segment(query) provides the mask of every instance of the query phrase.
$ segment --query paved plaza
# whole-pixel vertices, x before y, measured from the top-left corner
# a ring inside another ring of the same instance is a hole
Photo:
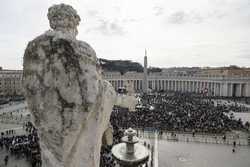
[[[250,146],[236,146],[236,152],[232,154],[232,146],[225,145],[219,144],[209,144],[181,142],[174,142],[163,140],[159,140],[158,150],[159,152],[159,167],[250,167],[250,157],[249,159],[250,152]]]
[[[8,167],[31,167],[29,163],[23,158],[17,158],[13,156],[9,156],[9,162],[7,166]],[[3,150],[0,150],[0,167],[5,167],[4,162],[4,158],[7,154],[7,151]]]

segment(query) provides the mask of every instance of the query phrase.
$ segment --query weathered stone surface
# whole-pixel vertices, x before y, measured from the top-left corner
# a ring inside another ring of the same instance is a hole
[[[71,6],[61,4],[53,6],[49,9],[48,17],[50,21],[50,25],[53,30],[48,31],[31,41],[28,45],[25,51],[23,68],[24,70],[23,83],[28,106],[33,116],[33,122],[38,129],[41,141],[43,167],[99,167],[100,148],[102,143],[103,132],[107,129],[110,115],[116,97],[113,87],[107,82],[102,80],[95,52],[87,43],[76,40],[77,29],[80,19],[76,12]]]

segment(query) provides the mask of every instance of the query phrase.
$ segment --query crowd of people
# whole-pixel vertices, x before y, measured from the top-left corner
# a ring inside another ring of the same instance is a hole
[[[42,162],[41,160],[41,156],[38,136],[37,131],[34,127],[31,122],[27,122],[23,127],[26,132],[26,134],[22,135],[15,135],[15,132],[12,130],[8,130],[4,133],[5,132],[1,133],[0,144],[0,148],[1,150],[6,149],[4,150],[8,153],[4,158],[4,163],[6,166],[8,165],[9,157],[13,156],[18,159],[20,158],[24,158],[28,161],[29,161],[32,167],[41,167]]]
[[[136,112],[128,112],[127,108],[122,108],[116,107],[113,111],[111,116],[111,120],[119,127],[126,128],[130,127],[143,129],[148,128],[152,128],[160,130],[175,131],[193,132],[216,133],[221,133],[232,130],[248,130],[239,118],[239,120],[232,119],[224,113],[229,113],[231,109],[228,106],[219,104],[215,106],[213,101],[210,99],[205,99],[193,94],[189,93],[185,93],[171,92],[172,93],[167,93],[144,95],[141,100],[143,104],[138,107]],[[240,109],[235,107],[234,107],[234,110]]]
[[[228,101],[224,100],[218,100],[217,99],[216,104],[221,105],[225,107],[230,111],[233,111],[238,113],[245,112],[250,112],[250,108],[242,104],[235,101],[231,102],[233,101],[226,100]]]
[[[102,146],[100,156],[100,165],[98,166],[103,167],[115,167],[116,165],[114,158],[112,157],[111,150],[112,146],[104,145],[106,146]]]

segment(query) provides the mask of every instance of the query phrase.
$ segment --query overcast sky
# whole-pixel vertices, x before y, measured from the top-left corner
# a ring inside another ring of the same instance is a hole
[[[49,29],[47,17],[47,10],[49,6],[63,2],[72,5],[78,12],[82,20],[79,27],[79,32],[78,39],[88,42],[95,50],[99,58],[114,59],[128,59],[142,63],[144,54],[144,49],[147,48],[149,64],[151,66],[169,67],[176,66],[225,66],[234,64],[241,66],[250,66],[250,0],[6,0],[1,3],[0,10],[0,66],[12,69],[22,69],[22,59],[27,42]]]

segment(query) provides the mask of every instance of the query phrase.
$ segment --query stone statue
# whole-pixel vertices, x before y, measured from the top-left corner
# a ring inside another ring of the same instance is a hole
[[[42,167],[99,167],[100,149],[104,132],[110,126],[108,125],[111,111],[116,99],[116,95],[114,90],[110,84],[102,79],[100,69],[95,52],[87,43],[80,41],[76,39],[77,31],[77,26],[79,25],[80,19],[76,11],[70,5],[60,4],[49,7],[48,14],[51,29],[28,43],[24,56],[23,67],[24,72],[23,77],[23,83],[28,107],[32,114],[34,124],[38,129],[42,154]]]

